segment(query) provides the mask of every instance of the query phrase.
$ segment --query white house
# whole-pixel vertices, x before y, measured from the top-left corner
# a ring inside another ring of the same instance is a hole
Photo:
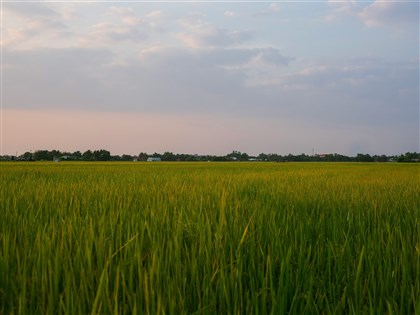
[[[147,162],[160,162],[161,160],[161,158],[157,157],[149,157],[147,160]]]

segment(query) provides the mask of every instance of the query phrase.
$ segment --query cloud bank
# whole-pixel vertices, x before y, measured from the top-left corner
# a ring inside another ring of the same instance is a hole
[[[396,153],[418,149],[419,106],[419,80],[418,37],[414,36],[413,25],[418,26],[418,3],[376,2],[367,5],[351,1],[316,6],[317,14],[306,15],[308,10],[293,4],[253,4],[248,8],[206,4],[166,6],[149,4],[117,5],[88,3],[84,4],[5,4],[3,59],[3,103],[6,131],[4,135],[7,151],[14,152],[13,142],[20,148],[28,145],[17,130],[39,130],[38,136],[27,141],[32,147],[37,143],[48,146],[60,142],[50,134],[55,128],[48,120],[65,122],[68,116],[83,125],[84,133],[96,134],[106,122],[112,131],[107,138],[115,150],[123,152],[118,139],[126,135],[125,151],[132,154],[129,144],[136,142],[131,135],[138,135],[135,124],[152,128],[149,122],[153,121],[159,131],[147,141],[151,151],[167,149],[179,152],[223,153],[237,148],[247,152],[310,153],[313,146],[351,155],[362,149],[370,153]],[[351,40],[365,36],[372,54],[356,40],[348,54],[336,45],[351,46]],[[328,44],[332,25],[340,29],[344,35]],[[27,117],[42,113],[37,119],[41,125],[50,126],[46,129],[34,128]],[[311,30],[302,25],[302,20],[321,31],[318,39],[309,37]],[[19,114],[25,122],[23,129],[13,129],[12,119],[18,119]],[[93,136],[87,138],[91,144],[102,143]],[[398,32],[389,35],[389,27],[394,27]],[[72,142],[60,131],[66,143]],[[315,47],[313,43],[323,43],[324,47]],[[118,118],[111,124],[111,115]]]

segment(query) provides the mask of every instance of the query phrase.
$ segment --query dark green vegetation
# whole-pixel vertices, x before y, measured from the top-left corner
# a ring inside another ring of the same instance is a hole
[[[13,314],[238,314],[420,314],[420,191],[419,168],[417,164],[239,163],[132,163],[1,163],[0,228],[0,314]]]
[[[61,152],[57,150],[47,151],[49,150],[38,150],[33,153],[27,152],[18,156],[0,156],[0,161],[74,161],[145,161],[150,157],[157,157],[164,161],[186,161],[190,162],[195,161],[259,161],[282,162],[420,162],[420,153],[414,152],[408,152],[404,154],[391,156],[381,155],[358,154],[355,156],[347,156],[335,153],[331,154],[319,154],[307,155],[303,153],[298,155],[288,154],[289,155],[269,154],[262,153],[257,156],[251,156],[246,153],[235,151],[223,156],[209,155],[185,154],[175,154],[171,152],[165,152],[162,154],[157,153],[149,154],[142,152],[138,155],[133,156],[128,154],[118,155],[113,155],[107,150],[102,149],[93,151],[88,150],[83,153],[79,151],[73,152]]]

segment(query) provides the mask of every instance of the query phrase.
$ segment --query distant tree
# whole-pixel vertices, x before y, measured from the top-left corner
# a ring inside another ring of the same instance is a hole
[[[244,153],[239,152],[241,151],[235,151],[235,150],[228,154],[227,153],[226,157],[231,160],[238,160],[236,161],[247,160],[248,158],[248,154]]]
[[[120,159],[122,161],[133,161],[133,156],[127,154],[123,154]]]
[[[100,150],[96,150],[93,152],[93,156],[94,160],[99,161],[109,161],[111,157],[110,152],[106,150],[102,149]]]
[[[50,156],[49,160],[54,160],[52,159],[56,156],[60,157],[62,155],[60,151],[58,150],[53,150],[49,152]]]
[[[164,153],[161,158],[162,158],[163,161],[174,161],[176,160],[176,156],[171,152],[164,152]]]
[[[152,157],[161,158],[162,158],[161,154],[155,152],[155,153],[152,154]]]
[[[382,156],[374,155],[373,158],[375,162],[386,162],[390,159],[385,155],[380,155]]]
[[[358,162],[374,162],[373,156],[372,158],[369,154],[363,154],[359,153],[355,158],[355,161]]]
[[[26,152],[20,156],[20,159],[26,161],[31,161],[35,160],[33,158],[33,154],[30,152]]]
[[[176,156],[176,160],[179,161],[187,161],[189,156],[188,154],[177,154]]]
[[[274,162],[283,162],[287,160],[287,158],[277,154],[269,154],[268,156],[268,160]],[[291,156],[290,153],[289,156]]]
[[[258,159],[260,159],[262,161],[267,161],[268,159],[268,155],[263,153],[261,153],[258,155]]]
[[[279,162],[286,161],[306,162],[308,161],[331,162],[345,161],[368,162],[386,162],[390,161],[407,162],[420,162],[420,153],[414,152],[407,152],[398,156],[373,155],[359,153],[354,157],[342,155],[336,153],[319,155],[307,155],[303,153],[298,155],[289,154],[284,156],[273,153],[266,154],[261,152],[257,158],[263,161]],[[92,161],[126,161],[133,160],[133,156],[125,154],[123,156],[115,155],[111,156],[109,151],[101,149],[93,151],[88,150],[83,153],[76,151],[72,153],[68,152],[61,152],[57,150],[47,151],[49,150],[38,150],[33,153],[26,152],[18,157],[8,156],[0,156],[0,160],[11,160],[15,159],[20,160],[53,160],[54,158],[61,159],[77,160]],[[138,157],[139,160],[146,161],[149,156],[158,157],[165,161],[230,161],[234,160],[243,161],[249,160],[250,156],[246,153],[238,151],[233,151],[225,156],[182,154],[176,154],[167,151],[162,154],[156,153],[149,155],[145,152],[141,152]]]
[[[43,161],[52,160],[52,159],[48,150],[38,150],[34,152],[33,156],[34,160],[41,161]]]
[[[71,154],[74,158],[76,160],[81,160],[82,158],[82,153],[79,151],[75,151],[75,152]]]
[[[141,152],[138,157],[138,160],[141,161],[147,161],[148,157],[149,157],[147,153],[143,152]]]
[[[247,161],[249,159],[249,155],[246,153],[242,153],[240,156],[240,160],[245,161]]]
[[[117,155],[111,155],[110,160],[111,161],[121,161],[121,156]]]
[[[214,161],[218,161],[220,162],[224,161],[228,161],[230,158],[227,156],[214,156],[212,160]]]
[[[398,158],[397,161],[400,162],[419,162],[420,160],[420,153],[414,152],[406,152],[405,154],[401,154]]]
[[[85,161],[92,161],[94,160],[94,156],[91,150],[89,150],[85,151],[82,155],[82,159]]]
[[[301,162],[309,161],[310,159],[310,157],[303,153],[299,154],[301,155],[294,156],[292,157],[292,161],[296,161]]]

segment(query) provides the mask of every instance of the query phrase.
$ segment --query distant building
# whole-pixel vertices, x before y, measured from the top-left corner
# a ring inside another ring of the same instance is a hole
[[[75,159],[73,157],[68,155],[63,155],[65,156],[54,156],[53,159],[54,162],[60,162],[64,160],[64,161],[66,160],[70,161]]]
[[[160,162],[161,160],[161,158],[157,157],[149,157],[147,160],[147,162]]]

